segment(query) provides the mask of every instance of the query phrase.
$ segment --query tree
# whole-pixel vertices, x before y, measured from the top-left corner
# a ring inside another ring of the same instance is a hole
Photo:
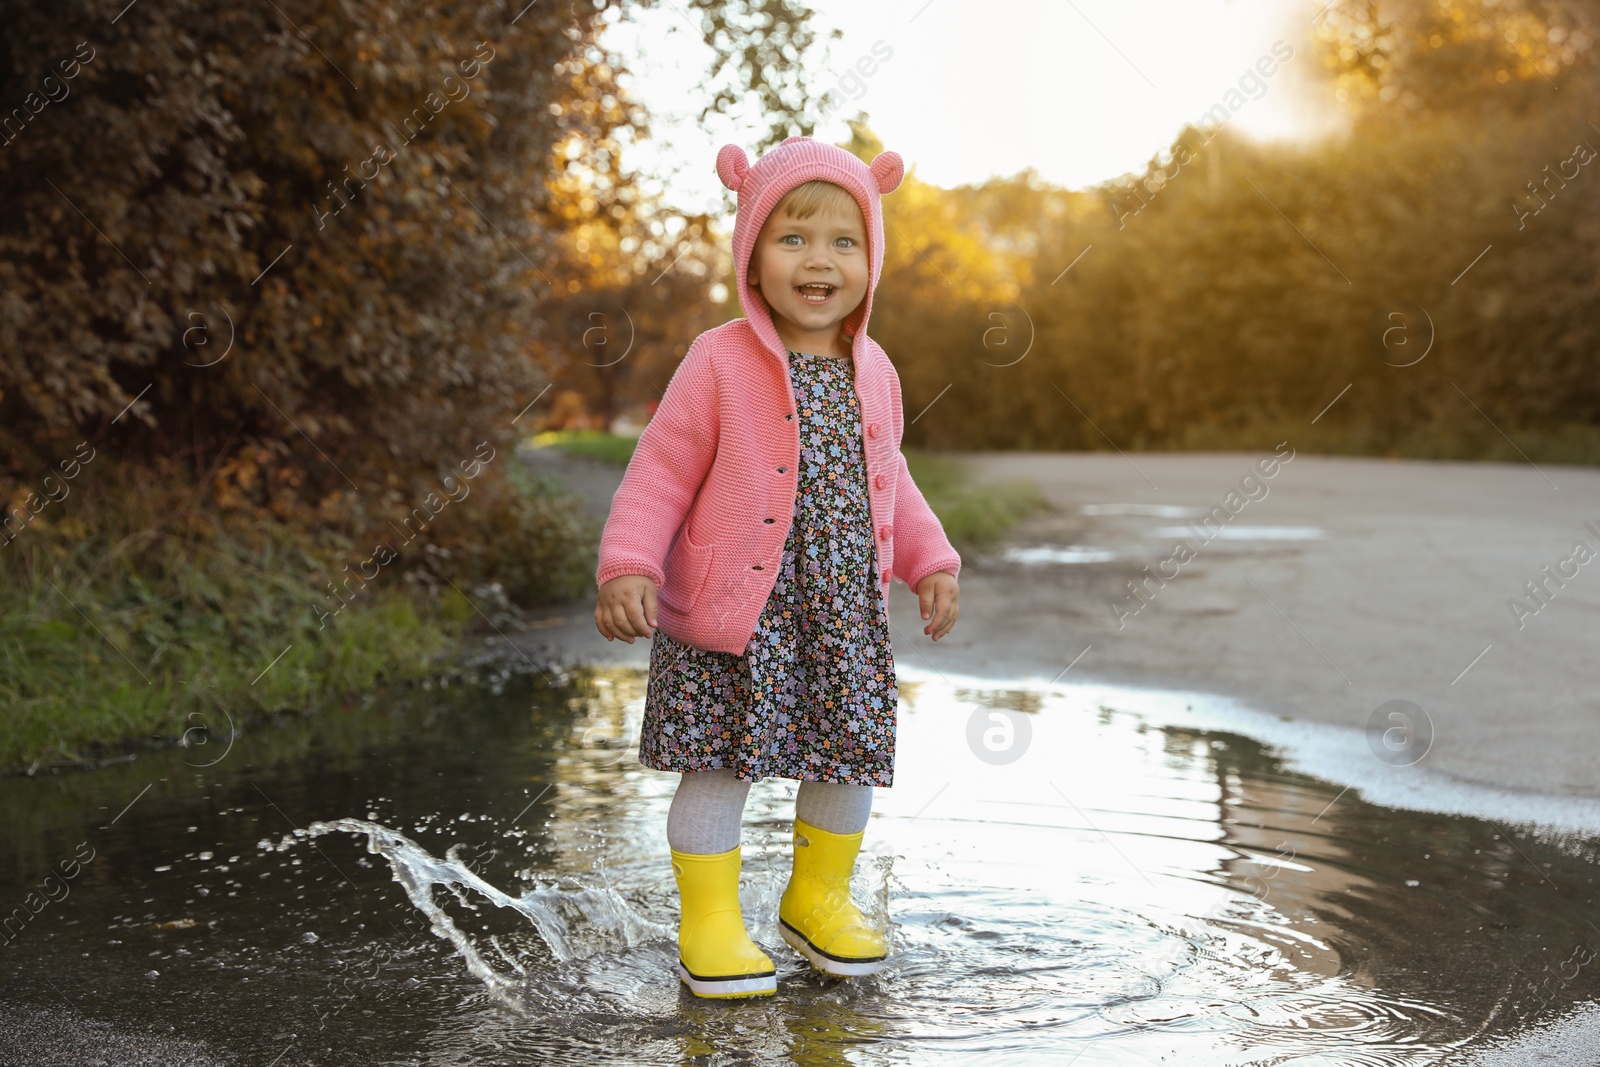
[[[556,150],[577,142],[607,188],[579,205],[628,208],[613,149],[618,129],[644,130],[647,118],[620,83],[626,66],[599,44],[604,25],[652,2],[562,5],[291,2],[241,6],[206,0],[129,7],[115,0],[73,0],[59,4],[0,0],[0,92],[17,105],[0,123],[0,368],[0,474],[25,481],[81,438],[151,464],[181,456],[197,482],[218,469],[235,495],[272,503],[282,517],[345,496],[377,506],[411,500],[415,486],[471,457],[479,441],[509,444],[521,430],[512,423],[545,386],[538,357],[566,346],[547,311],[595,278],[571,257],[574,220],[553,175],[568,162]],[[752,91],[781,125],[786,104],[804,90],[794,60],[810,42],[806,8],[792,0],[690,4],[716,54],[714,75],[738,97]],[[737,52],[725,47],[730,32],[746,33]]]

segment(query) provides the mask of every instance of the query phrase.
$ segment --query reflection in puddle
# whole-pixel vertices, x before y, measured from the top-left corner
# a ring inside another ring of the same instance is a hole
[[[1240,525],[1236,526],[1210,526],[1198,528],[1186,526],[1161,527],[1149,531],[1149,536],[1160,538],[1200,538],[1202,542],[1216,539],[1250,541],[1273,540],[1315,540],[1324,538],[1325,532],[1320,528],[1301,526]]]
[[[742,905],[752,933],[779,966],[778,996],[737,1003],[696,1001],[674,978],[676,900],[663,831],[675,778],[636,763],[644,674],[628,667],[576,672],[553,691],[536,679],[515,678],[497,695],[476,687],[386,696],[340,717],[261,728],[241,740],[232,758],[198,774],[167,753],[95,774],[0,780],[0,888],[17,900],[33,874],[88,833],[99,851],[77,888],[7,946],[11,998],[32,1010],[60,1010],[59,986],[86,1012],[124,1034],[169,1027],[225,1062],[340,1062],[677,1064],[696,1057],[807,1064],[959,1062],[1425,1064],[1484,1035],[1569,1006],[1593,981],[1549,968],[1600,937],[1590,929],[1591,864],[1478,819],[1389,810],[1282,766],[1255,741],[1226,732],[1153,726],[1155,702],[1141,690],[954,682],[903,663],[895,787],[877,792],[854,887],[865,911],[890,925],[890,965],[880,974],[839,984],[818,978],[778,937],[775,911],[788,871],[794,781],[770,778],[753,788],[746,811]],[[152,780],[158,785],[110,831],[96,830]]]

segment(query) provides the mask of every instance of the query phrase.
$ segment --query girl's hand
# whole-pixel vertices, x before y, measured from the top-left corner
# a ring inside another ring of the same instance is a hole
[[[657,624],[657,592],[655,584],[649,577],[640,575],[620,575],[605,583],[598,591],[595,621],[600,633],[609,641],[619,637],[632,644],[635,637],[650,637]]]
[[[956,577],[947,571],[937,571],[923,577],[917,589],[922,619],[933,619],[924,629],[924,633],[930,633],[935,642],[948,633],[955,623],[959,614],[958,599],[959,591]]]

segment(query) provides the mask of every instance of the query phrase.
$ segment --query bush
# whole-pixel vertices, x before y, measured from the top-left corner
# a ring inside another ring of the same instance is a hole
[[[479,487],[484,497],[478,500],[469,518],[440,541],[457,574],[471,582],[499,582],[511,602],[522,607],[571,602],[592,590],[602,523],[584,513],[579,499],[563,492],[549,479],[532,474],[520,461],[511,461],[503,470],[504,477]]]

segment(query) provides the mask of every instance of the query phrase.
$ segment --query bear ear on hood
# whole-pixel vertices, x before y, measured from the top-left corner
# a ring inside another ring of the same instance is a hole
[[[875,157],[868,168],[873,176],[880,194],[887,194],[894,191],[901,184],[904,174],[904,165],[902,157],[894,151],[884,151]]]
[[[723,146],[717,156],[716,169],[720,179],[727,188],[736,192],[740,190],[749,169],[749,162],[746,153],[739,145],[730,143]]]

